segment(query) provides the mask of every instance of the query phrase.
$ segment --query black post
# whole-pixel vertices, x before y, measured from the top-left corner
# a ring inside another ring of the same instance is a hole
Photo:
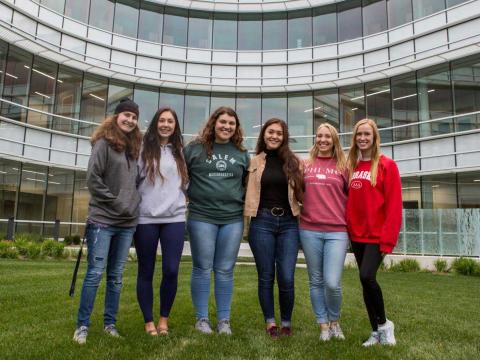
[[[60,220],[56,218],[53,230],[53,237],[55,241],[57,241],[59,240],[60,226]]]
[[[7,227],[6,240],[13,240],[14,236],[14,225],[15,227],[14,217],[10,217],[8,220]]]

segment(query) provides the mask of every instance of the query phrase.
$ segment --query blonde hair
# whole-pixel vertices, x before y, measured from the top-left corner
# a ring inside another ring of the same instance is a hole
[[[371,171],[370,169],[371,176],[370,181],[372,186],[376,186],[377,175],[378,173],[378,166],[381,153],[380,148],[380,135],[376,123],[370,119],[366,118],[357,122],[353,130],[351,144],[348,155],[347,162],[347,166],[349,174],[349,181],[351,181],[352,176],[358,162],[359,156],[359,152],[358,148],[356,144],[356,137],[359,127],[363,125],[368,125],[372,128],[373,132],[373,141],[371,157]]]
[[[338,133],[335,127],[328,123],[322,123],[317,127],[316,134],[322,127],[328,129],[331,135],[333,143],[332,155],[336,161],[336,168],[339,172],[345,170],[346,166],[346,158],[341,145],[340,142]],[[318,144],[315,142],[314,146],[311,149],[309,153],[310,157],[309,161],[311,165],[319,155],[320,151]]]

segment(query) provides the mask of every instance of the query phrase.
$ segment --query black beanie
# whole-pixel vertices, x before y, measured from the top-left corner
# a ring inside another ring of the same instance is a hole
[[[139,109],[137,104],[133,101],[126,97],[121,99],[119,104],[116,106],[114,114],[118,114],[122,112],[127,111],[134,113],[137,115],[137,119],[139,116]]]

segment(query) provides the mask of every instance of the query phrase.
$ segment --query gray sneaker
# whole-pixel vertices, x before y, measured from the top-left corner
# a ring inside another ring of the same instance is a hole
[[[202,319],[198,319],[195,324],[195,329],[204,334],[212,334],[213,332],[211,325],[208,319],[206,318],[200,318]]]
[[[115,325],[113,324],[112,324],[104,327],[104,332],[110,336],[113,337],[117,338],[121,338],[121,336],[118,331]]]
[[[223,319],[225,320],[220,320],[217,325],[217,331],[219,334],[232,335],[232,333],[229,320],[227,319]]]
[[[396,340],[394,334],[394,323],[391,321],[387,319],[385,324],[382,325],[378,327],[379,339],[380,344],[383,345],[392,345],[390,346],[396,345]]]
[[[330,333],[331,337],[341,340],[345,340],[345,337],[341,328],[339,324],[337,323],[335,324],[331,324],[330,327]]]
[[[82,345],[86,343],[87,336],[88,334],[88,327],[86,326],[80,326],[80,327],[76,329],[73,336],[73,340],[79,344]]]
[[[367,347],[375,345],[380,343],[379,337],[379,333],[376,331],[372,331],[369,338],[362,344],[363,347]]]

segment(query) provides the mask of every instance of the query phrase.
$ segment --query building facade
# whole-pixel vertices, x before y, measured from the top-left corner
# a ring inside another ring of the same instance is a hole
[[[88,204],[85,171],[90,151],[89,137],[94,129],[125,95],[140,104],[140,125],[144,130],[159,106],[171,106],[177,111],[186,142],[192,139],[215,108],[224,104],[237,110],[247,138],[246,145],[252,151],[262,123],[273,116],[286,119],[292,136],[292,148],[303,156],[313,144],[313,134],[319,123],[330,122],[341,132],[342,145],[348,147],[354,123],[365,117],[373,118],[381,128],[382,152],[396,160],[401,173],[405,209],[402,235],[395,252],[408,253],[480,256],[480,0],[251,0],[247,1],[169,0],[0,0],[0,233],[5,232],[7,218],[15,217],[17,232],[40,232],[51,235],[54,220],[61,220],[61,234],[82,233]]]

